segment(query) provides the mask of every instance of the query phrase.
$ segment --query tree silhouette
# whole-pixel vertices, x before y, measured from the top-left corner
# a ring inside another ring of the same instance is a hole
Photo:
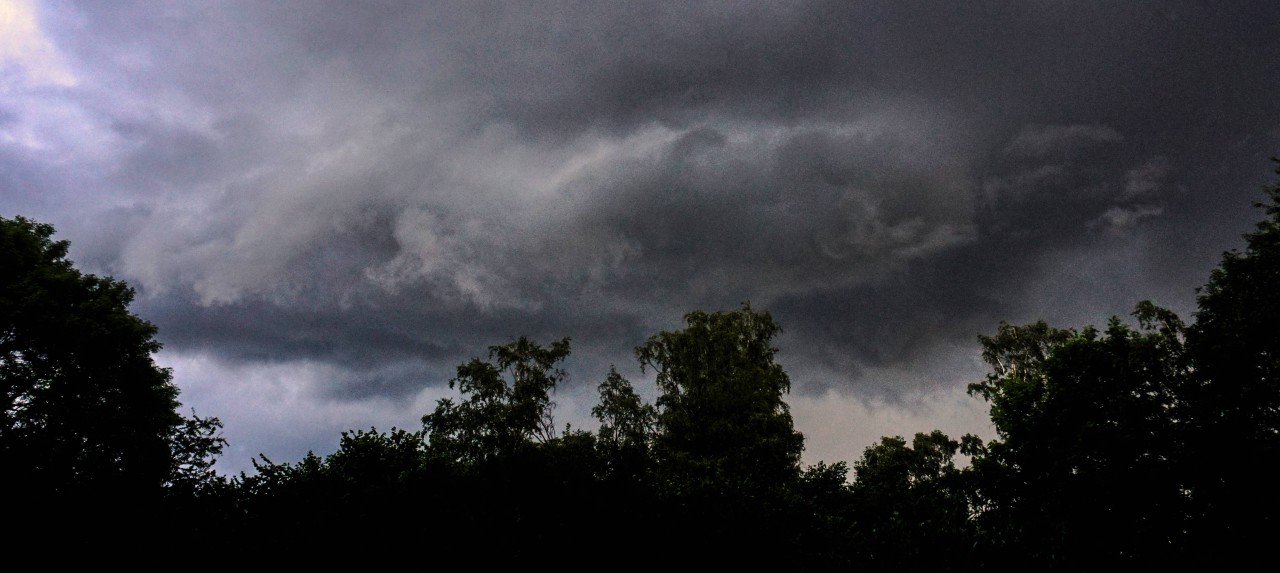
[[[790,389],[790,380],[776,360],[772,339],[781,330],[767,312],[757,312],[745,303],[740,311],[708,313],[697,311],[685,315],[685,329],[657,333],[635,351],[642,365],[654,369],[661,394],[657,402],[659,431],[656,447],[660,462],[687,478],[749,488],[778,486],[794,478],[799,470],[799,457],[803,447],[803,436],[795,429],[784,396]]]
[[[1188,371],[1183,366],[1182,323],[1171,313],[1144,301],[1134,313],[1141,327],[1136,331],[1114,317],[1103,333],[1090,326],[1080,331],[1053,329],[1041,322],[1023,327],[1002,325],[997,335],[983,338],[984,356],[994,369],[985,381],[971,385],[970,391],[989,400],[999,438],[982,447],[972,447],[985,526],[1004,558],[1068,570],[1093,570],[1115,562],[1153,563],[1170,557],[1182,541],[1187,499],[1175,470],[1177,421],[1171,414]]]
[[[1184,393],[1185,401],[1176,414],[1187,422],[1181,435],[1187,449],[1181,471],[1188,475],[1197,517],[1192,528],[1198,542],[1198,551],[1208,561],[1214,554],[1261,555],[1280,532],[1280,500],[1275,496],[1272,463],[1280,454],[1280,181],[1266,188],[1266,201],[1257,204],[1266,215],[1246,237],[1246,250],[1226,252],[1199,295],[1195,322],[1187,331],[1188,352],[1194,374]]]
[[[9,492],[12,509],[45,513],[63,510],[86,515],[122,508],[137,512],[158,502],[174,488],[191,494],[214,478],[210,466],[223,445],[217,419],[186,418],[178,413],[178,392],[167,369],[158,367],[151,357],[161,346],[154,338],[156,328],[127,310],[135,292],[123,282],[79,272],[67,258],[68,242],[52,240],[53,227],[20,217],[0,219],[0,384],[5,394],[0,418],[0,462],[4,491]]]
[[[552,415],[554,404],[550,396],[556,385],[566,374],[557,366],[569,353],[569,338],[556,341],[546,348],[522,336],[511,343],[489,347],[490,362],[478,358],[458,367],[456,377],[448,383],[451,388],[456,386],[463,396],[461,403],[446,398],[438,401],[436,409],[422,418],[432,454],[446,460],[470,464],[496,459],[511,454],[534,443],[544,443],[557,436]]]
[[[795,430],[784,396],[789,390],[789,378],[774,358],[773,338],[780,330],[767,312],[757,312],[745,303],[740,311],[708,313],[697,311],[685,315],[685,329],[657,333],[635,350],[643,367],[653,368],[660,391],[654,448],[657,467],[657,486],[667,512],[657,518],[669,527],[675,548],[692,556],[693,562],[708,565],[784,564],[794,558],[792,545],[776,542],[789,534],[785,512],[788,491],[800,478],[799,457],[803,447],[803,436]]]
[[[945,571],[966,568],[975,536],[970,517],[968,493],[964,477],[953,461],[960,444],[936,429],[930,433],[917,433],[910,444],[901,437],[885,437],[877,444],[867,447],[861,459],[854,463],[856,479],[852,486],[853,541],[861,565],[872,570],[920,570]]]

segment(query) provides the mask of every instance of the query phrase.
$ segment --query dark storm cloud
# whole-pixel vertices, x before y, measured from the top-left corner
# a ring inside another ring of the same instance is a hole
[[[861,366],[893,366],[920,361],[943,345],[973,344],[975,334],[993,331],[997,319],[1022,320],[1062,317],[1053,307],[1064,301],[1047,301],[1035,291],[1052,263],[1064,253],[1105,252],[1110,244],[1125,244],[1133,239],[1134,230],[1145,218],[1158,216],[1163,209],[1165,162],[1159,157],[1129,169],[1098,158],[1122,138],[1113,131],[1089,126],[1042,126],[1022,132],[985,164],[994,171],[975,182],[975,203],[971,215],[972,231],[963,242],[905,261],[894,273],[842,288],[832,287],[782,298],[775,306],[780,316],[788,319],[799,350],[808,360],[835,365],[856,375]],[[867,380],[871,391],[893,395],[903,390]],[[1031,149],[1034,161],[1025,159]]]
[[[208,300],[232,299],[259,286],[301,297],[364,278],[359,273],[389,259],[394,225],[401,252],[436,245],[444,251],[402,276],[379,274],[387,284],[429,283],[440,297],[491,306],[515,306],[539,315],[539,301],[564,301],[580,289],[596,289],[607,298],[638,300],[653,297],[693,306],[734,304],[736,299],[799,296],[847,285],[854,296],[870,281],[935,248],[964,262],[950,280],[972,288],[995,281],[975,252],[1034,267],[1037,252],[1080,243],[1093,226],[1122,226],[1159,213],[1155,206],[1118,204],[1115,169],[1141,170],[1142,150],[1123,149],[1119,130],[1099,123],[1025,123],[1073,119],[1072,109],[1108,108],[1133,87],[1171,82],[1149,77],[1170,59],[1213,60],[1214,54],[1186,54],[1177,36],[1217,32],[1178,27],[1199,12],[1176,6],[1154,13],[1128,8],[1089,8],[1069,16],[1059,7],[981,10],[883,4],[778,6],[691,4],[665,8],[646,5],[454,5],[424,13],[407,6],[341,6],[332,9],[270,10],[267,18],[213,19],[225,32],[261,42],[222,48],[204,22],[157,20],[159,30],[187,34],[258,72],[260,98],[322,82],[339,95],[319,98],[321,138],[374,145],[384,168],[334,173],[302,184],[306,203],[289,200],[266,220],[339,218],[304,234],[306,245],[244,243],[255,253],[230,254],[243,280],[203,276]],[[445,125],[465,130],[509,123],[525,136],[561,141],[587,131],[624,139],[656,124],[671,132],[647,154],[599,162],[548,200],[584,204],[571,218],[531,216],[532,222],[471,208],[511,202],[454,180],[455,190],[430,189],[402,173],[416,155],[442,152],[422,140],[411,110],[386,121],[408,131],[391,141],[338,126],[326,106],[343,104],[350,83],[367,83],[395,106],[418,96],[422,114],[463,109],[468,114]],[[196,185],[221,165],[254,166],[253,154],[231,152],[282,135],[235,114],[218,120],[211,136],[122,124],[116,130],[141,142],[132,155],[132,181],[165,177]],[[265,154],[297,171],[264,175],[216,207],[235,226],[226,247],[255,230],[253,209],[271,210],[275,191],[310,166],[306,155],[327,150],[302,140],[302,151]],[[888,106],[954,109],[965,109],[977,98],[1001,102],[1025,118],[989,116],[981,106],[959,118],[917,118]],[[183,69],[194,95],[237,95],[241,87],[217,87]],[[363,203],[389,222],[340,233]],[[963,139],[994,146],[987,158],[958,147]],[[197,67],[217,72],[219,67],[184,44]],[[296,277],[260,284],[252,269]],[[1019,107],[1049,99],[1058,106],[1028,113]],[[379,245],[364,258],[345,241]],[[988,120],[1004,134],[975,130],[975,118]],[[946,251],[979,237],[988,244]],[[588,237],[607,252],[577,245]],[[910,288],[932,293],[925,279]]]
[[[686,310],[736,308],[743,300],[773,311],[785,327],[784,352],[799,392],[816,397],[828,389],[893,401],[971,374],[976,334],[992,331],[1000,320],[1102,321],[1148,295],[1185,313],[1221,251],[1237,245],[1280,142],[1280,43],[1274,42],[1280,4],[1004,2],[626,2],[334,2],[169,5],[135,3],[49,5],[41,24],[78,84],[13,88],[0,103],[0,170],[5,212],[31,209],[72,238],[76,260],[140,287],[138,311],[157,324],[169,351],[216,360],[229,370],[301,364],[317,401],[407,400],[425,387],[440,389],[457,364],[515,336],[574,337],[575,387],[596,385],[610,363],[635,370],[631,349],[656,330],[676,327]]]
[[[328,386],[315,389],[322,396],[356,399],[380,396],[403,400],[429,386],[441,386],[454,375],[454,367],[471,358],[487,358],[487,348],[526,335],[543,344],[568,335],[578,341],[573,347],[585,356],[574,358],[575,368],[592,387],[602,381],[610,362],[632,367],[631,346],[638,345],[648,334],[634,316],[602,308],[574,308],[567,300],[535,315],[516,309],[485,310],[474,306],[460,310],[452,304],[435,300],[428,288],[388,295],[376,292],[347,304],[331,304],[321,295],[316,300],[292,304],[256,299],[217,305],[199,305],[193,296],[145,297],[134,306],[136,311],[156,323],[166,348],[206,354],[231,363],[261,364],[314,362],[339,366],[341,374],[324,382]]]
[[[653,266],[637,287],[649,289],[675,289],[675,293],[706,294],[743,298],[768,297],[797,288],[806,290],[819,283],[859,281],[883,271],[899,259],[965,239],[970,208],[963,187],[947,179],[947,166],[930,165],[918,172],[930,150],[911,147],[925,142],[904,142],[896,136],[836,135],[820,129],[785,130],[772,138],[753,136],[742,142],[726,142],[723,135],[706,127],[683,133],[654,156],[622,166],[613,175],[591,181],[593,188],[610,190],[579,217],[588,224],[618,232],[634,242],[638,264]],[[705,300],[720,307],[736,300]],[[907,149],[907,153],[895,157],[894,151]]]

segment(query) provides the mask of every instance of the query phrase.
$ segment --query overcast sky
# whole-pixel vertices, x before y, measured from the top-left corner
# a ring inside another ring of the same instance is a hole
[[[139,290],[133,311],[156,325],[185,408],[222,419],[230,445],[218,467],[238,473],[260,452],[279,462],[334,450],[342,429],[418,429],[459,364],[517,336],[573,339],[568,383],[557,391],[557,421],[591,429],[590,407],[611,363],[652,399],[652,378],[641,373],[631,350],[657,331],[679,327],[687,310],[733,310],[747,300],[782,324],[779,358],[794,382],[789,402],[807,442],[806,462],[852,460],[880,436],[933,430],[993,437],[984,404],[963,390],[984,375],[977,335],[1042,318],[1063,327],[1105,322],[1146,298],[1191,318],[1196,292],[1225,250],[1242,246],[1280,148],[1280,4],[1272,1],[753,2],[168,2],[0,0],[0,216],[24,215],[54,225],[80,268],[127,281]]]

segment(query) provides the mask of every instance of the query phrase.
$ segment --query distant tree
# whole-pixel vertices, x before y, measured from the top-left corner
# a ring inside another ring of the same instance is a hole
[[[686,552],[698,566],[782,565],[795,559],[794,545],[778,541],[788,539],[787,494],[801,476],[799,461],[804,437],[795,430],[784,396],[789,390],[789,378],[774,358],[773,338],[780,330],[767,312],[757,312],[745,303],[740,311],[707,313],[699,311],[687,313],[685,329],[657,333],[635,350],[643,368],[653,369],[661,394],[657,401],[657,433],[654,442],[656,484],[666,512],[656,518],[670,533],[673,551]]]
[[[569,355],[570,345],[568,338],[553,342],[546,348],[522,336],[509,344],[490,346],[490,361],[475,359],[458,367],[456,377],[449,382],[450,389],[456,387],[462,395],[462,402],[455,402],[451,399],[441,399],[433,412],[422,417],[431,455],[441,459],[468,464],[483,462],[511,454],[533,443],[544,443],[556,437],[551,394],[566,373],[556,366]]]
[[[335,521],[334,516],[341,515],[338,503],[340,495],[324,458],[310,451],[300,461],[293,463],[286,462],[276,463],[263,454],[251,461],[255,471],[251,474],[243,472],[233,481],[239,507],[246,515],[247,525],[258,529],[254,534],[270,530],[310,532],[316,528],[330,528]]]
[[[0,476],[10,509],[72,507],[81,513],[108,506],[133,509],[145,507],[174,489],[194,491],[214,478],[210,465],[223,446],[217,418],[186,418],[178,412],[178,391],[168,370],[157,366],[151,357],[159,348],[155,327],[127,310],[135,292],[123,282],[79,272],[67,258],[68,242],[52,240],[54,228],[22,217],[0,219],[0,386],[5,394],[0,416]]]
[[[421,511],[423,497],[432,493],[431,484],[425,480],[425,445],[421,433],[393,428],[388,434],[372,429],[342,432],[337,451],[323,457],[310,452],[298,463],[276,463],[264,456],[253,462],[254,474],[242,473],[234,482],[238,506],[243,515],[227,520],[228,536],[238,543],[261,545],[256,539],[263,537],[292,544],[335,541],[348,537],[345,529],[349,524],[370,522],[395,523],[408,512]],[[423,529],[399,523],[400,534],[389,530],[380,537],[383,542]]]
[[[405,495],[425,466],[425,443],[422,433],[393,428],[389,433],[383,433],[371,428],[367,431],[342,432],[338,450],[325,458],[325,470],[345,491],[344,496],[360,511],[375,515],[387,512]]]
[[[804,469],[789,489],[785,518],[772,528],[779,533],[777,543],[791,548],[794,555],[789,567],[796,570],[815,571],[846,570],[859,563],[854,548],[854,512],[857,505],[848,482],[849,468],[846,462],[840,461],[833,463],[820,462]]]
[[[627,380],[611,368],[606,380],[599,386],[600,402],[592,408],[592,414],[600,423],[597,433],[597,446],[609,477],[639,480],[649,465],[651,445],[655,437],[656,423],[656,411],[652,405],[644,403]]]
[[[570,353],[568,337],[543,346],[523,337],[507,344],[490,347],[489,360],[474,359],[458,367],[457,375],[449,384],[461,392],[460,400],[441,399],[433,412],[422,418],[427,439],[426,455],[430,481],[439,489],[427,509],[436,515],[435,538],[452,544],[476,543],[476,532],[510,531],[492,551],[477,559],[489,564],[521,564],[545,553],[547,545],[561,540],[564,529],[601,518],[600,498],[596,484],[600,469],[595,435],[567,427],[560,431],[554,426],[552,392],[566,375],[558,366]],[[585,543],[604,532],[593,530],[578,537]]]
[[[214,469],[215,460],[227,443],[221,434],[222,424],[218,418],[196,416],[193,410],[191,417],[182,419],[181,424],[172,429],[169,436],[170,452],[170,467],[167,485],[169,498],[185,498],[221,495],[228,483]]]
[[[885,437],[877,444],[868,447],[853,467],[857,477],[852,486],[853,520],[852,531],[858,563],[872,570],[944,571],[965,569],[971,566],[971,553],[976,531],[970,518],[970,499],[965,477],[953,462],[960,445],[939,430],[928,433],[916,433],[910,445],[901,437]]]
[[[790,390],[790,380],[776,360],[772,340],[781,330],[767,312],[757,312],[745,303],[740,311],[708,313],[697,311],[685,315],[685,329],[657,333],[635,350],[642,366],[653,369],[661,394],[657,401],[658,433],[655,446],[660,462],[687,479],[703,480],[733,488],[771,488],[785,483],[797,477],[804,436],[796,431],[784,395]]]

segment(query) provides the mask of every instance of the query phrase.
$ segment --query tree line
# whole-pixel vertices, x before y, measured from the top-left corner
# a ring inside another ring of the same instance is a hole
[[[123,518],[181,548],[211,543],[298,549],[433,547],[476,563],[523,564],[578,559],[578,566],[657,565],[670,562],[708,566],[768,565],[803,570],[858,567],[867,570],[1102,570],[1124,565],[1201,566],[1265,557],[1280,515],[1271,467],[1280,443],[1280,182],[1267,188],[1263,217],[1241,251],[1228,251],[1200,290],[1192,323],[1147,301],[1139,302],[1129,321],[1114,316],[1103,326],[1000,325],[994,334],[978,337],[990,374],[969,386],[969,393],[989,404],[995,437],[949,436],[939,431],[881,438],[854,461],[802,465],[803,442],[784,400],[791,387],[772,342],[781,329],[768,312],[745,305],[734,311],[688,313],[681,328],[654,334],[634,350],[638,363],[655,377],[660,396],[648,404],[615,369],[600,383],[594,432],[553,424],[554,394],[571,341],[515,339],[459,366],[449,384],[459,396],[439,401],[417,429],[345,431],[335,452],[282,463],[260,456],[253,472],[220,476],[212,466],[225,444],[217,418],[182,415],[170,373],[153,362],[156,328],[127,311],[134,292],[125,283],[75,270],[50,226],[19,217],[0,220],[0,371],[6,398],[0,420],[0,478],[10,519],[109,527]]]

